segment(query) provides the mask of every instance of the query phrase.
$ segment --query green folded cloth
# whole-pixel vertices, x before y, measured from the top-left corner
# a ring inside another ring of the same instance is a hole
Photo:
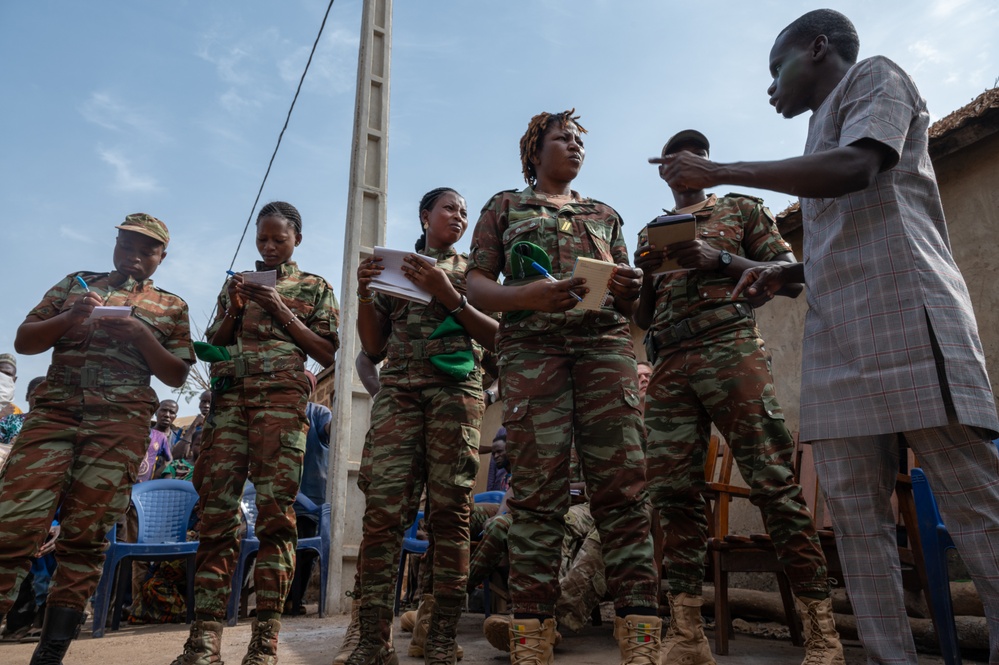
[[[429,357],[430,362],[438,369],[459,380],[465,380],[475,367],[474,357],[471,347],[463,350],[437,354]],[[431,334],[428,339],[432,340],[459,335],[467,337],[467,332],[461,324],[453,315],[449,315]]]
[[[231,357],[226,347],[214,345],[199,341],[195,341],[193,344],[196,356],[201,360],[205,362],[211,363],[230,360]]]
[[[214,345],[199,341],[195,341],[193,344],[197,358],[205,362],[212,363],[231,360],[230,353],[226,347]],[[218,392],[222,392],[232,385],[231,377],[213,377],[210,382],[211,389]]]
[[[551,270],[551,259],[545,250],[539,246],[526,241],[519,241],[511,247],[511,279],[515,281],[544,277],[531,263],[535,262],[540,265],[550,274]],[[504,319],[513,322],[519,321],[531,315],[534,311],[528,310],[521,310],[505,313]]]

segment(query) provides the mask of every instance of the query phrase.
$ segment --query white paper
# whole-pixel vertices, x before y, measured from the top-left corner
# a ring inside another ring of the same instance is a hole
[[[598,310],[602,308],[609,290],[608,284],[616,264],[585,257],[577,257],[572,277],[581,277],[586,279],[586,287],[590,290],[574,309],[591,310]]]
[[[244,283],[260,285],[261,286],[275,287],[276,283],[276,270],[269,270],[267,271],[248,271],[240,273]]]
[[[109,318],[126,318],[130,316],[132,311],[132,306],[96,306],[93,310],[91,314],[84,323],[91,323],[98,319]]]
[[[405,258],[417,252],[397,250],[376,246],[372,254],[382,258],[381,265],[383,269],[379,276],[371,281],[369,288],[373,291],[427,304],[432,300],[432,295],[409,280],[401,269]],[[432,265],[436,265],[437,260],[420,254],[420,258]]]

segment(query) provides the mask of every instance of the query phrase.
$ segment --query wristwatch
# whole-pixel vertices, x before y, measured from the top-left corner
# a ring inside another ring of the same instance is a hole
[[[497,397],[495,391],[487,388],[484,392],[486,404],[490,405],[496,402]]]
[[[721,250],[719,254],[718,265],[718,270],[723,271],[731,265],[732,261],[732,255],[727,251]]]

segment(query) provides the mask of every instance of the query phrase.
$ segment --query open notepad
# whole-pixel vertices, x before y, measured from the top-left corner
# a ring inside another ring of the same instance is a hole
[[[95,306],[85,323],[91,323],[99,319],[112,318],[126,318],[132,315],[132,306]]]
[[[661,215],[647,225],[646,230],[650,244],[661,250],[672,244],[687,241],[694,240],[696,236],[696,220],[694,216],[689,214],[681,215]],[[664,257],[663,261],[658,268],[654,269],[651,273],[656,275],[685,270],[676,260]]]
[[[616,264],[585,257],[577,257],[572,277],[581,277],[586,279],[586,287],[590,290],[574,309],[591,310],[599,310],[603,305],[609,290],[608,284]]]
[[[404,259],[416,252],[397,250],[376,246],[373,251],[373,255],[381,257],[383,270],[377,278],[372,279],[369,288],[373,291],[427,304],[431,301],[432,295],[409,280],[405,275],[402,269]],[[421,255],[421,259],[435,266],[437,259]]]

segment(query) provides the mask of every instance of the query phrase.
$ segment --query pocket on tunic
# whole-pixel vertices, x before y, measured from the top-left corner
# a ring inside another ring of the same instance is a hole
[[[604,261],[613,262],[614,260],[611,251],[611,245],[613,232],[613,228],[608,224],[587,220],[585,224],[586,229],[594,244],[596,251],[594,258]]]

